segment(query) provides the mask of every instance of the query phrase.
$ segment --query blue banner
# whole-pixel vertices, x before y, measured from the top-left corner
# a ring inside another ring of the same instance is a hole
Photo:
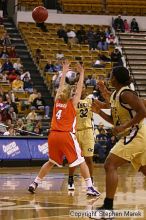
[[[31,157],[27,142],[27,140],[25,139],[14,139],[10,138],[12,139],[1,139],[0,142],[0,159],[3,160],[10,160],[21,159],[19,160],[24,159],[31,159]]]
[[[47,138],[42,138],[38,139],[32,138],[1,138],[0,141],[0,160],[29,160],[33,159],[40,160],[48,160],[48,142]]]
[[[30,152],[32,160],[33,159],[41,159],[48,160],[48,140],[44,139],[37,139],[39,140],[34,139],[30,139],[30,141],[28,138],[28,145]]]

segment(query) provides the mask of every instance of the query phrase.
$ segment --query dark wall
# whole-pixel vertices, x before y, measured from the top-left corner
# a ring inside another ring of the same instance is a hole
[[[56,9],[57,7],[57,0],[43,0],[44,4],[45,7],[49,9]]]

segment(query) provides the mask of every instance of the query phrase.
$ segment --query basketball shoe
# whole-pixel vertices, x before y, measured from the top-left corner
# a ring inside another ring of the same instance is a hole
[[[38,187],[38,183],[34,182],[33,182],[29,185],[28,190],[29,192],[34,193],[35,193],[36,188]]]
[[[93,188],[95,187],[88,187],[87,189],[87,193],[85,193],[89,196],[98,196],[98,197],[102,194]]]
[[[74,181],[73,176],[69,176],[68,181],[68,190],[75,190]]]

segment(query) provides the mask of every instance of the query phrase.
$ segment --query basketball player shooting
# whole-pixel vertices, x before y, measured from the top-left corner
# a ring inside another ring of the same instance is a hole
[[[78,64],[77,69],[80,74],[75,93],[75,95],[71,99],[72,93],[71,86],[65,83],[66,74],[70,69],[70,64],[66,59],[63,63],[63,69],[59,87],[56,95],[55,100],[51,125],[51,130],[48,138],[49,156],[49,161],[44,164],[41,169],[38,175],[28,189],[32,193],[34,193],[38,185],[46,175],[53,167],[55,164],[61,168],[63,162],[63,158],[65,155],[69,163],[69,167],[73,167],[79,165],[81,170],[82,175],[85,180],[87,188],[87,195],[98,196],[101,194],[93,188],[92,182],[90,177],[89,170],[85,162],[84,158],[81,154],[81,150],[75,135],[76,129],[76,112],[75,110],[80,99],[83,85],[84,77],[84,70],[82,65]]]

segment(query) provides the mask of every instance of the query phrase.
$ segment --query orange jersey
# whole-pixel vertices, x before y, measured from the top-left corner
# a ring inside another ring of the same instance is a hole
[[[54,131],[58,131],[71,132],[75,133],[76,123],[76,112],[71,99],[66,103],[62,103],[61,100],[57,99],[54,105],[53,114],[51,125],[51,130]]]

